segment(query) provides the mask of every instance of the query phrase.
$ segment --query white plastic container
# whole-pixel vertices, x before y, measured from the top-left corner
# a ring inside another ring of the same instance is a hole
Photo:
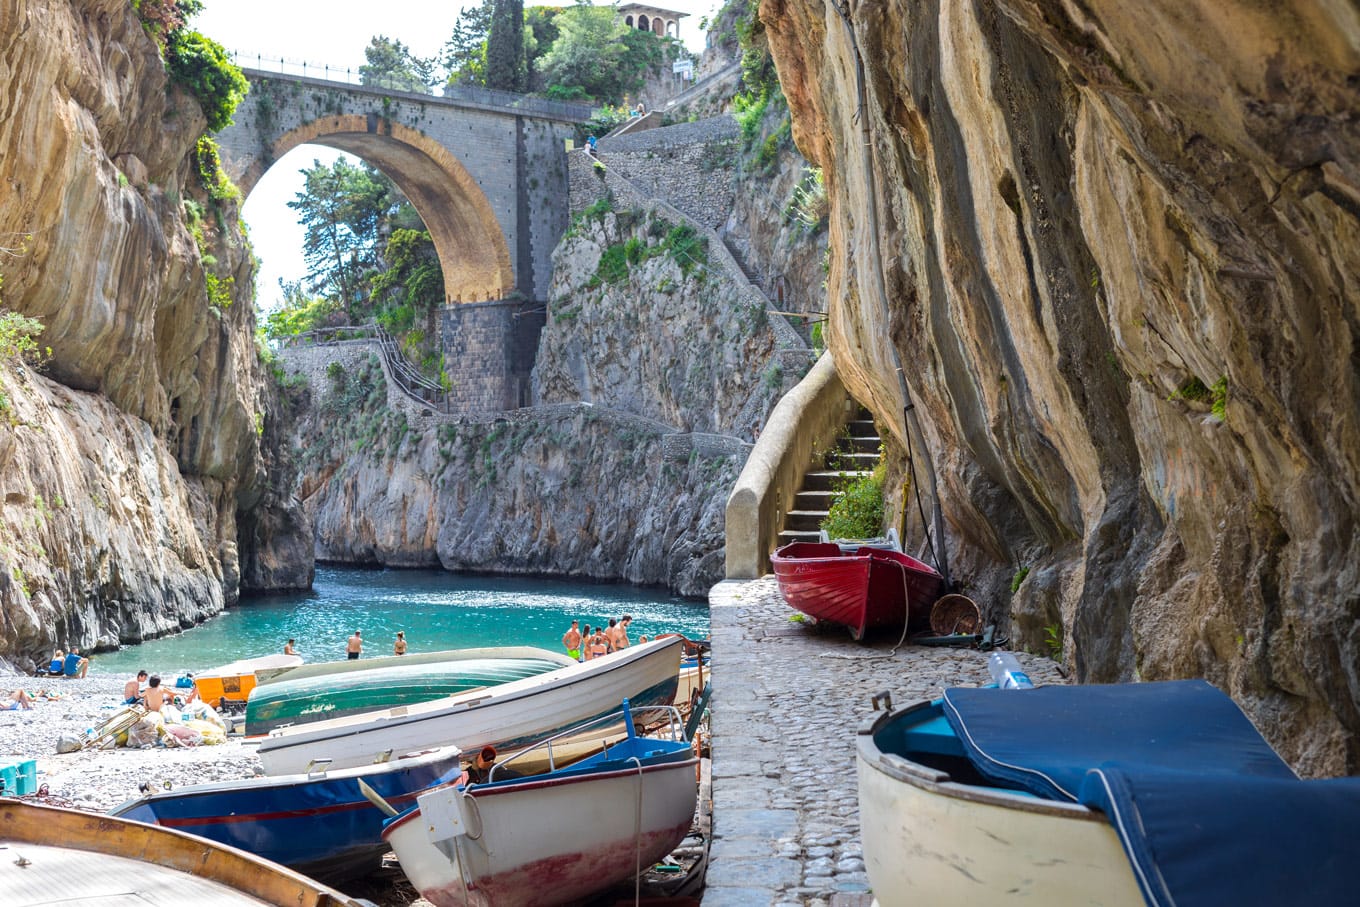
[[[1023,669],[1014,655],[1008,652],[994,651],[988,660],[988,664],[990,675],[1001,689],[1031,689],[1035,686]]]

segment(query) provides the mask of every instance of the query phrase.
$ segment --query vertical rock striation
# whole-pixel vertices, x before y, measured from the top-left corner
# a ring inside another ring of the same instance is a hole
[[[1063,656],[1083,682],[1203,676],[1231,693],[1300,772],[1318,775],[1360,772],[1360,359],[1357,354],[1360,211],[1360,15],[1347,4],[1023,0],[946,0],[836,4],[809,0],[764,0],[760,12],[793,115],[795,139],[805,156],[823,168],[831,201],[830,344],[848,386],[902,436],[896,362],[903,361],[941,489],[957,569],[996,618],[1009,618],[1020,642],[1041,650],[1049,629],[1064,639]]]
[[[4,306],[43,323],[40,343],[52,351],[40,373],[14,361],[0,362],[0,492],[0,618],[0,652],[22,666],[57,645],[110,646],[190,626],[236,599],[239,577],[237,511],[278,507],[261,468],[258,417],[268,396],[258,369],[250,291],[254,267],[229,200],[202,222],[203,250],[189,227],[187,197],[208,204],[193,153],[206,122],[196,102],[167,81],[155,44],[126,0],[0,0],[0,240]],[[236,297],[233,304],[211,306],[205,286],[205,260]]]

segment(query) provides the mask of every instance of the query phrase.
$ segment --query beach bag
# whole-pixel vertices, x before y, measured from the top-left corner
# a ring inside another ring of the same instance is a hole
[[[142,748],[149,747],[155,744],[159,736],[160,722],[149,715],[141,719],[128,730],[126,745],[131,748]]]
[[[219,730],[227,731],[227,726],[224,720],[210,704],[200,700],[185,705],[185,714],[187,718],[205,722],[215,725]]]

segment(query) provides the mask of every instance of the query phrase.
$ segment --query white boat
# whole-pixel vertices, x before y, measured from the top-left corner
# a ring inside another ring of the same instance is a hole
[[[627,698],[637,706],[671,704],[676,693],[683,638],[668,638],[634,646],[600,658],[508,683],[441,699],[273,731],[260,743],[259,756],[267,775],[301,773],[314,764],[325,764],[330,769],[354,767],[410,752],[450,744],[472,753],[489,744],[502,751],[517,748],[614,710],[617,703]]]
[[[1053,801],[984,784],[969,767],[937,704],[923,702],[898,712],[884,713],[858,736],[858,770],[861,837],[867,874],[880,907],[919,907],[924,904],[990,904],[1105,905],[1109,907],[1140,907],[1144,902],[1121,843],[1105,816],[1079,804]]]
[[[141,907],[212,907],[282,905],[289,907],[361,907],[370,903],[354,899],[288,869],[236,849],[176,831],[93,813],[35,805],[0,797],[0,902],[7,907],[51,907],[55,905],[137,905]]]
[[[417,797],[417,807],[390,820],[382,835],[397,853],[403,872],[424,898],[439,907],[545,907],[579,901],[644,872],[683,840],[691,828],[696,804],[696,762],[689,743],[682,739],[660,740],[630,735],[607,750],[566,768],[531,777],[498,780],[494,771],[488,783],[431,791]],[[634,723],[625,716],[624,724],[631,729]]]
[[[915,907],[922,904],[1011,904],[1213,907],[1225,904],[1354,904],[1354,885],[1344,868],[1360,864],[1360,840],[1354,829],[1360,810],[1360,777],[1300,780],[1229,697],[1201,679],[1104,685],[1049,686],[1034,689],[950,688],[941,699],[886,713],[860,729],[857,744],[861,833],[866,871],[880,907]]]

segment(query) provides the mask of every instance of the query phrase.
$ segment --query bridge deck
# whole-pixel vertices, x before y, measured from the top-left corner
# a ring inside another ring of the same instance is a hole
[[[387,97],[448,107],[480,109],[573,123],[585,122],[594,115],[595,109],[588,105],[557,101],[509,92],[470,86],[448,86],[442,95],[418,93],[375,85],[368,85],[337,79],[298,75],[242,66],[242,72],[250,79],[284,81],[305,85],[343,90],[350,93],[367,94],[380,98]],[[333,72],[339,74],[340,70],[327,67],[321,70],[328,75]]]

